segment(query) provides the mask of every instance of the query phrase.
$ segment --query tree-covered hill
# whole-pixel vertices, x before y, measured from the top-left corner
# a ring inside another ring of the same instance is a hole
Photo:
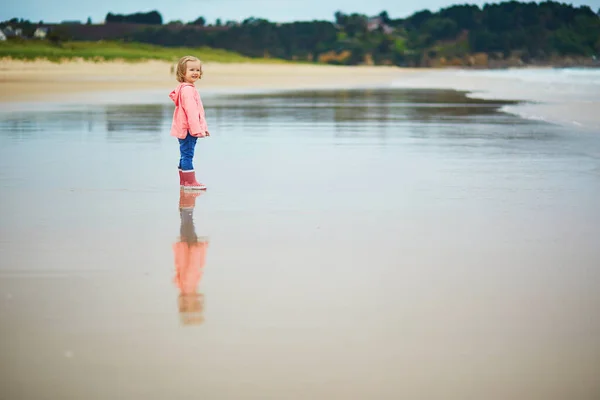
[[[600,56],[600,15],[587,6],[578,7],[553,1],[537,3],[511,1],[481,6],[474,5],[456,5],[436,11],[423,10],[403,19],[393,19],[384,11],[375,16],[337,12],[332,21],[306,21],[287,23],[277,23],[258,18],[250,18],[240,22],[230,21],[207,25],[205,19],[201,16],[190,22],[174,21],[164,24],[161,15],[156,11],[126,15],[107,14],[106,23],[99,25],[57,25],[49,27],[54,40],[89,40],[108,39],[147,43],[169,47],[182,46],[196,47],[203,46],[234,51],[250,57],[267,57],[341,64],[381,64],[410,66],[469,65],[478,66],[515,65],[537,63],[554,64],[569,63],[598,65]]]

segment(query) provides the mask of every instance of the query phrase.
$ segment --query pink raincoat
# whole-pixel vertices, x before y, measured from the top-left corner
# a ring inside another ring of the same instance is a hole
[[[175,104],[171,131],[171,135],[183,140],[189,131],[192,136],[203,137],[207,135],[208,130],[203,105],[199,94],[194,85],[189,83],[179,83],[179,86],[168,95]]]

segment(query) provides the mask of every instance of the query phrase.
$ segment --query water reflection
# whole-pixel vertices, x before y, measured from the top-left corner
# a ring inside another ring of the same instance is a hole
[[[165,106],[158,104],[150,104],[146,105],[129,105],[107,106],[105,110],[107,129],[109,131],[160,131],[164,116]]]
[[[53,138],[75,138],[82,140],[101,138],[103,132],[108,141],[125,142],[159,142],[163,133],[169,129],[173,106],[165,104],[133,105],[98,105],[82,106],[78,109],[37,111],[0,112],[0,139],[4,137],[14,140],[34,139],[47,140],[51,134]]]
[[[186,192],[181,189],[179,200],[179,209],[181,222],[179,240],[173,246],[175,265],[175,273],[174,282],[179,290],[178,307],[181,323],[185,325],[201,325],[204,321],[204,295],[198,290],[204,271],[207,250],[209,242],[207,237],[197,235],[193,218],[196,199],[201,193]]]
[[[482,122],[471,118],[484,116],[497,123],[507,122],[514,123],[518,119],[500,111],[503,106],[517,104],[512,101],[488,100],[469,98],[462,92],[447,90],[389,89],[353,89],[351,90],[296,91],[265,94],[234,95],[215,100],[211,105],[211,110],[219,123],[229,121],[239,121],[261,123],[268,119],[276,119],[281,122],[290,122],[333,123],[337,125],[350,125],[360,122],[377,122],[382,123],[410,121],[417,122],[444,122],[451,123]]]
[[[172,116],[172,108],[166,105],[156,104],[145,104],[143,105],[132,105],[106,106],[105,110],[106,132],[108,141],[131,142],[158,142],[161,138],[161,133],[167,120]]]
[[[339,138],[372,137],[387,140],[408,133],[419,135],[428,130],[436,134],[447,131],[450,138],[469,131],[480,137],[502,138],[508,132],[512,139],[529,130],[520,130],[515,134],[508,131],[530,126],[542,127],[546,133],[553,129],[537,121],[526,120],[503,112],[502,107],[516,103],[511,101],[471,99],[465,93],[448,90],[390,89],[343,90],[301,91],[237,95],[224,95],[212,97],[206,102],[207,117],[217,131],[254,137],[268,134],[269,129],[277,130],[280,135],[297,135],[323,136],[330,133]],[[146,143],[157,144],[167,140],[172,116],[173,104],[80,105],[74,109],[63,109],[52,111],[26,111],[6,113],[0,111],[0,141],[45,140],[49,138],[72,142],[75,136],[80,143],[101,140],[111,143]],[[491,125],[499,128],[490,131]]]

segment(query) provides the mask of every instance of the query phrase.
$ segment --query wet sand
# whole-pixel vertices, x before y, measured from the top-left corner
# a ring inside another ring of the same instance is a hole
[[[177,143],[168,135],[172,106],[162,98],[151,104],[102,104],[96,101],[45,111],[0,112],[0,352],[4,361],[0,373],[0,399],[111,398],[142,399],[374,399],[595,399],[600,392],[597,372],[600,368],[600,251],[596,243],[600,233],[600,164],[598,135],[576,134],[562,127],[519,118],[499,111],[511,102],[470,99],[454,91],[384,89],[217,96],[205,101],[212,137],[197,144],[196,167],[209,192],[193,199],[181,196],[177,180]],[[176,248],[196,261],[178,268]]]

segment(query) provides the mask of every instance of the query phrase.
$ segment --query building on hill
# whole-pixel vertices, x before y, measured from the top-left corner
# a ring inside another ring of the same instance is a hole
[[[377,16],[375,17],[369,18],[367,22],[367,30],[370,32],[378,29],[382,29],[382,31],[386,34],[390,34],[394,32],[394,28],[393,28],[384,22],[383,18],[381,16]]]
[[[0,41],[6,41],[7,39],[7,38],[3,31],[0,28]]]
[[[20,28],[14,28],[10,25],[9,25],[4,28],[3,32],[6,38],[13,37],[22,37],[22,29]]]
[[[34,38],[39,39],[45,39],[48,33],[48,28],[41,27],[36,29],[33,35]]]

